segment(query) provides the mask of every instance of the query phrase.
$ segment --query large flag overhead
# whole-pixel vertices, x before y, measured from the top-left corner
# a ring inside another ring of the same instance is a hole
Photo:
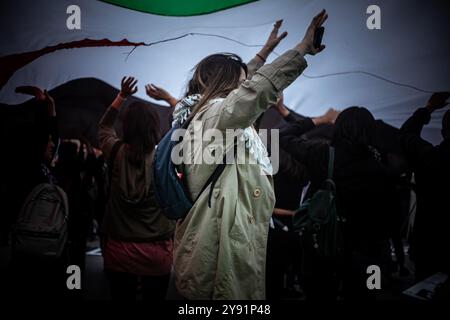
[[[366,106],[376,117],[398,127],[416,107],[423,106],[431,92],[450,90],[450,44],[446,37],[450,28],[450,6],[448,1],[377,1],[380,11],[380,29],[370,30],[366,23],[370,15],[366,12],[372,1],[278,0],[190,0],[57,0],[9,0],[1,2],[0,79],[0,104],[20,104],[30,98],[14,93],[15,87],[23,85],[34,85],[51,90],[72,80],[83,78],[96,78],[117,89],[123,75],[131,75],[139,79],[138,99],[152,100],[145,95],[144,84],[153,83],[163,87],[176,96],[181,96],[193,67],[205,56],[217,52],[232,52],[241,55],[245,61],[251,59],[265,41],[275,20],[284,19],[282,30],[290,33],[275,50],[278,54],[293,47],[301,39],[312,16],[323,8],[327,9],[329,16],[323,41],[327,47],[323,53],[315,57],[307,57],[309,66],[303,75],[285,91],[285,103],[301,114],[313,116],[322,113],[329,107],[342,108],[352,105]],[[423,135],[437,143],[440,139],[439,135],[441,111],[437,113]],[[80,9],[80,29],[69,29],[73,16],[73,4]],[[77,91],[82,91],[84,86],[77,86]],[[72,92],[74,97],[83,93]],[[275,53],[268,60],[276,58]]]
[[[254,1],[256,0],[197,0],[193,1],[179,0],[154,0],[150,1],[134,0],[103,0],[103,1],[118,5],[127,8],[148,13],[171,16],[190,16],[210,13],[229,8]]]

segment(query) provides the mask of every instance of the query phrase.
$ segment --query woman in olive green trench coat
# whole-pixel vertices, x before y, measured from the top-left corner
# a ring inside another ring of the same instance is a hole
[[[324,46],[315,49],[313,44],[314,32],[325,20],[327,16],[324,10],[313,19],[302,41],[291,50],[287,51],[270,64],[262,66],[267,56],[285,35],[277,36],[277,30],[281,23],[277,23],[266,45],[248,65],[247,76],[243,67],[239,80],[231,92],[221,92],[206,101],[202,102],[202,98],[210,93],[206,75],[202,61],[197,67],[197,72],[189,85],[195,89],[195,78],[198,74],[206,87],[194,93],[200,93],[200,107],[194,106],[193,118],[188,127],[182,144],[186,146],[194,141],[194,145],[183,155],[188,159],[198,159],[198,155],[211,154],[218,150],[227,152],[234,147],[234,139],[229,139],[224,142],[217,139],[195,144],[195,138],[213,128],[225,136],[226,129],[242,129],[239,135],[238,144],[243,152],[237,152],[236,162],[227,165],[212,190],[210,186],[200,194],[202,188],[217,165],[192,161],[183,165],[187,186],[192,199],[199,197],[186,217],[177,223],[175,234],[173,276],[178,293],[186,299],[265,299],[265,278],[266,248],[269,222],[275,203],[271,173],[272,168],[264,146],[252,125],[255,121],[268,107],[276,102],[282,91],[300,75],[307,65],[304,55],[309,53],[313,55],[323,50]],[[211,191],[211,207],[208,206],[208,199]],[[235,61],[240,58],[233,57],[229,59]]]

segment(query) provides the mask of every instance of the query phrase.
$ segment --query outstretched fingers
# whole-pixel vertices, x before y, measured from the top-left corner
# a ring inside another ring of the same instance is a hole
[[[322,51],[326,48],[326,45],[322,44],[317,50],[317,54],[318,53]]]
[[[312,19],[310,26],[311,27],[317,28],[317,27],[321,26],[321,22],[322,23],[325,21],[324,18],[327,17],[326,10],[324,9]]]
[[[328,15],[326,12],[321,18],[318,23],[317,27],[318,27],[322,26],[325,21],[327,20],[328,16]]]
[[[133,79],[129,85],[130,88],[132,88],[136,86],[138,81],[137,79],[131,78]]]
[[[271,32],[270,37],[271,38],[276,38],[280,27],[281,27],[283,20],[279,20],[277,21],[276,21]]]
[[[286,31],[284,32],[278,37],[278,41],[280,41],[285,38],[288,34],[288,32]]]

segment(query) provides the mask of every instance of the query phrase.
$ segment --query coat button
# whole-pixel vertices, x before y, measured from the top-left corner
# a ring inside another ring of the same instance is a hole
[[[254,191],[253,196],[254,194],[254,197],[258,198],[261,194],[261,190],[258,188],[257,187]]]

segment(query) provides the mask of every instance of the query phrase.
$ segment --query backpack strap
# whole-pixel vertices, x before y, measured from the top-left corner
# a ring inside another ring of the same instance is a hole
[[[329,153],[328,168],[328,172],[327,179],[332,180],[334,171],[334,162],[335,152],[335,148],[331,146],[329,146]]]
[[[230,149],[224,156],[222,161],[215,169],[204,185],[194,202],[195,203],[201,195],[207,188],[211,183],[210,193],[209,191],[208,200],[208,207],[211,208],[211,202],[213,191],[215,184],[223,172],[227,164],[226,162],[227,156],[232,151],[234,152],[234,156],[236,156],[237,150],[237,142],[235,141],[233,149]]]
[[[211,202],[213,191],[215,184],[223,172],[227,164],[226,162],[227,156],[232,151],[234,152],[234,156],[236,156],[237,150],[237,140],[235,137],[234,145],[233,149],[230,149],[224,156],[221,163],[217,166],[204,185],[196,198],[193,203],[195,203],[203,193],[207,189],[210,184],[211,186],[210,191],[208,197],[208,207],[211,208]],[[198,112],[187,119],[179,128],[188,130],[187,129],[189,125],[192,121]]]

